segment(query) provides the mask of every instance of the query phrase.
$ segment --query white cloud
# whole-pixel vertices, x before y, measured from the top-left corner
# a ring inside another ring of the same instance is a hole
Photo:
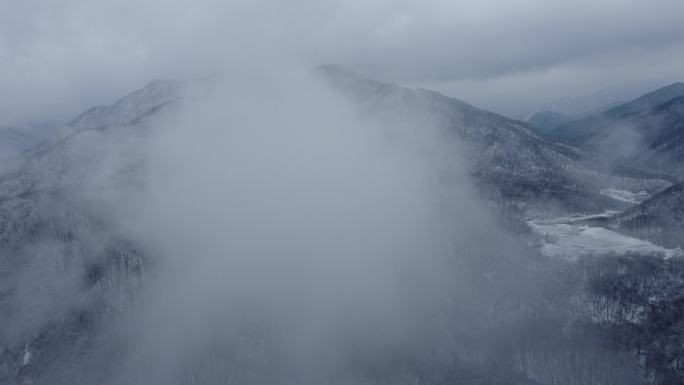
[[[681,50],[684,39],[684,26],[679,18],[684,12],[684,3],[677,0],[660,0],[649,2],[630,0],[555,2],[536,0],[507,1],[501,0],[477,1],[416,0],[326,1],[301,0],[282,2],[265,0],[251,1],[184,0],[118,1],[67,0],[58,2],[30,0],[0,3],[0,125],[32,120],[67,119],[92,104],[110,101],[117,96],[156,77],[191,77],[204,75],[246,56],[268,60],[264,51],[279,49],[308,66],[331,62],[352,67],[377,77],[400,83],[490,82],[494,79],[519,78],[523,72],[536,83],[541,83],[548,72],[563,68],[582,76],[576,65],[600,57],[610,57],[592,71],[599,76],[612,74],[617,67],[623,75],[614,82],[649,76],[649,68],[625,67],[627,63],[668,50]],[[563,96],[562,82],[557,82],[549,97]],[[682,68],[682,54],[663,57]],[[511,88],[511,93],[530,94],[531,86]],[[581,78],[566,78],[566,83],[587,82]],[[515,102],[502,109],[513,109]]]

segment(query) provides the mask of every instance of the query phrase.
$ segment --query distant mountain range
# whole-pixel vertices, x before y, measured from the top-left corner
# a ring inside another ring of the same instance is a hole
[[[609,87],[598,91],[583,95],[571,97],[565,97],[543,106],[538,110],[528,116],[525,120],[531,122],[536,114],[543,115],[551,113],[566,117],[568,121],[577,119],[598,113],[619,105],[623,104],[649,91],[662,86],[666,82],[651,82],[639,82]]]
[[[538,112],[537,112],[527,119],[527,123],[540,130],[543,132],[547,133],[562,124],[569,121],[573,120],[572,116],[557,112],[548,110],[543,110]]]
[[[626,165],[651,172],[667,173],[676,178],[684,178],[684,113],[684,83],[676,83],[646,94],[629,102],[585,118],[563,123],[548,131],[548,135],[552,138],[570,143],[593,153],[599,158],[611,165],[625,166]]]

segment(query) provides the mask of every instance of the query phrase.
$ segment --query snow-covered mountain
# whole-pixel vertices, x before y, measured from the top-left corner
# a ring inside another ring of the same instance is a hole
[[[62,136],[36,145],[20,154],[0,179],[0,326],[0,384],[46,383],[45,374],[71,370],[87,361],[93,342],[91,335],[96,325],[130,307],[135,291],[139,290],[146,263],[143,251],[115,231],[110,219],[116,208],[106,194],[114,188],[124,192],[135,188],[144,172],[139,149],[144,142],[145,124],[144,116],[158,114],[173,101],[182,96],[182,82],[155,81],[119,100],[116,104],[90,109],[66,127],[56,129]],[[73,382],[94,380],[72,377]]]
[[[119,208],[107,193],[116,188],[118,200],[145,181],[144,147],[151,120],[164,117],[187,98],[188,82],[155,81],[108,106],[94,107],[73,120],[60,136],[23,153],[17,162],[18,166],[0,176],[0,384],[105,383],[111,374],[88,366],[104,358],[98,332],[108,321],[121,316],[136,303],[154,262],[145,247],[125,237],[110,218]],[[559,376],[550,367],[560,368],[575,377],[608,379],[605,383],[636,383],[636,364],[593,340],[578,348],[578,337],[586,328],[583,318],[576,328],[565,327],[577,317],[574,305],[586,311],[586,303],[575,304],[579,282],[569,282],[554,260],[539,262],[540,254],[528,246],[528,237],[515,238],[505,253],[492,254],[487,248],[471,252],[476,262],[466,286],[482,297],[474,303],[444,304],[451,311],[460,311],[459,306],[472,310],[463,329],[480,331],[480,324],[512,327],[515,337],[484,334],[454,335],[444,351],[420,350],[420,356],[399,357],[382,349],[351,364],[355,373],[371,374],[377,383],[414,383],[419,376],[426,383],[451,383],[465,375],[481,383],[537,384]],[[592,164],[592,153],[575,146],[555,141],[524,122],[512,120],[428,90],[414,90],[378,82],[337,66],[324,66],[318,72],[365,116],[398,125],[410,118],[442,127],[447,148],[464,153],[470,177],[495,209],[516,216],[518,226],[525,227],[522,217],[530,214],[621,209],[632,204],[623,197],[649,196],[671,184],[653,175],[612,175],[609,170]],[[267,361],[265,339],[251,336],[258,347],[215,359],[246,378],[256,374],[239,372],[244,355],[259,363]],[[678,190],[673,188],[642,204],[643,208]],[[540,340],[535,334],[542,325],[551,333]],[[598,356],[609,369],[593,368]],[[554,352],[542,340],[554,337]],[[114,343],[114,356],[127,353]],[[372,383],[359,375],[357,382]],[[291,379],[272,383],[297,383]],[[567,349],[556,355],[559,345]],[[191,378],[184,383],[202,383]],[[617,365],[626,372],[616,373]],[[498,347],[508,346],[503,354]]]
[[[550,206],[572,210],[597,211],[620,207],[620,202],[600,194],[601,190],[616,182],[634,189],[644,188],[645,178],[622,176],[620,182],[607,170],[600,167],[586,150],[550,138],[526,123],[510,119],[429,90],[414,90],[378,82],[342,68],[331,66],[326,66],[319,69],[334,86],[360,104],[364,110],[400,117],[404,114],[424,114],[438,122],[447,131],[459,136],[471,161],[470,171],[487,196],[507,205],[520,206]],[[669,183],[662,181],[655,183],[660,185]]]
[[[93,128],[102,126],[123,125],[131,124],[137,119],[152,112],[156,109],[161,108],[179,98],[187,84],[183,82],[174,80],[156,80],[151,82],[141,89],[132,92],[116,101],[114,104],[105,106],[96,106],[89,109],[67,124],[75,129],[82,129]]]

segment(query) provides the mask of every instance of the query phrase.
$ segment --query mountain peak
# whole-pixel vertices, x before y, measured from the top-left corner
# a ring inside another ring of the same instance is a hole
[[[113,105],[102,105],[91,108],[80,115],[68,124],[72,128],[81,129],[112,125],[122,125],[131,123],[137,118],[151,110],[156,108],[178,97],[186,85],[183,81],[163,79],[157,79],[150,82],[144,87],[128,94],[119,99]]]

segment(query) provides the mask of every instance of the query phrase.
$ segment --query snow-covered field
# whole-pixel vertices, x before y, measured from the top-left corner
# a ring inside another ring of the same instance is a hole
[[[634,192],[610,188],[600,190],[600,194],[607,196],[616,200],[628,203],[634,204],[638,204],[642,202],[647,199],[649,195],[646,191]]]
[[[667,258],[679,255],[684,255],[684,251],[680,249],[667,249],[645,240],[631,237],[600,227],[589,226],[578,221],[614,214],[610,212],[601,214],[578,217],[559,218],[550,220],[538,219],[527,222],[536,234],[540,237],[542,242],[541,251],[545,256],[559,257],[574,260],[582,256],[591,255],[613,253],[617,254],[634,253],[649,255],[656,253],[661,253]]]

